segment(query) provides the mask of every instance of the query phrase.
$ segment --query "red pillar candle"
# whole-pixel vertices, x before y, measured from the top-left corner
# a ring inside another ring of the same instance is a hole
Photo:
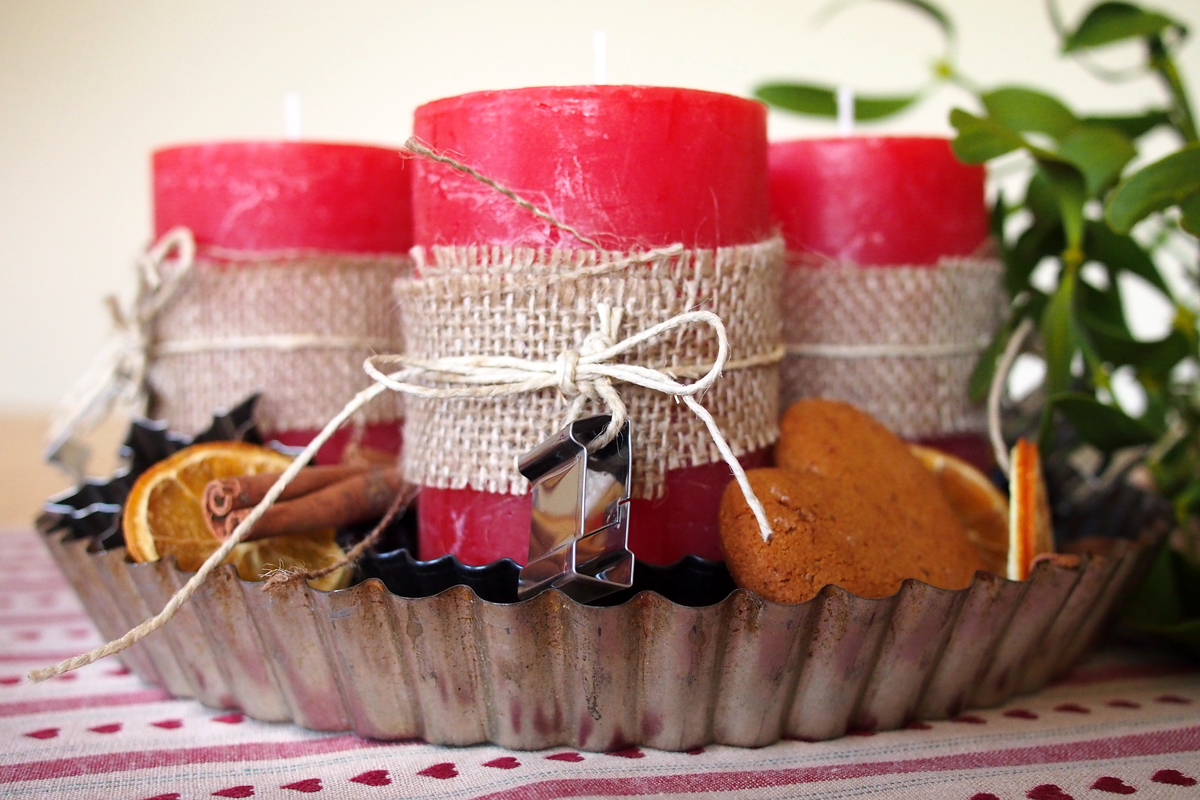
[[[964,164],[955,157],[947,139],[928,137],[844,137],[773,142],[769,150],[771,214],[781,228],[791,259],[790,269],[807,269],[823,261],[873,267],[934,267],[944,259],[979,255],[989,235],[989,217],[985,199],[985,168]],[[985,436],[955,432],[921,438],[928,442],[982,465],[992,460]]]
[[[214,258],[236,268],[238,262],[273,257],[397,256],[407,254],[412,245],[410,171],[397,149],[353,144],[277,141],[204,143],[160,149],[153,154],[154,225],[157,237],[177,226],[187,227],[194,234],[200,256]],[[400,422],[395,421],[367,424],[362,440],[364,446],[393,453],[400,451]],[[352,432],[346,427],[322,449],[317,461],[325,463],[338,460]],[[269,435],[288,445],[303,445],[315,436],[318,430],[272,430]]]
[[[680,243],[689,248],[709,248],[758,242],[771,236],[766,169],[765,108],[756,102],[721,94],[683,89],[627,86],[538,87],[469,94],[429,103],[416,111],[414,134],[436,150],[447,151],[612,250],[637,249]],[[479,244],[572,248],[587,246],[532,215],[492,189],[439,164],[418,161],[414,178],[414,240],[419,246]],[[467,563],[481,564],[507,556],[523,564],[527,558],[530,517],[529,497],[426,486],[420,500],[420,556],[428,559],[451,552]],[[720,559],[716,533],[719,496],[731,473],[723,463],[668,471],[661,499],[631,501],[630,547],[640,559],[667,564],[689,553]],[[749,453],[743,461],[751,466],[766,463],[766,452]]]

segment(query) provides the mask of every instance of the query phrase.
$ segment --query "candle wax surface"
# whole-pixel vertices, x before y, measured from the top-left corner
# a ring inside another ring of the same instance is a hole
[[[177,225],[191,229],[199,246],[257,253],[312,250],[334,253],[377,254],[406,254],[412,245],[411,208],[411,171],[397,149],[366,145],[311,142],[251,141],[201,143],[160,149],[153,154],[154,226],[157,238]],[[363,446],[394,454],[400,451],[399,423],[367,424],[361,440]],[[315,463],[338,463],[351,436],[349,429],[342,429],[319,451]],[[319,431],[272,431],[270,436],[287,445],[300,446],[308,443]]]
[[[963,164],[954,155],[947,139],[911,137],[846,137],[833,139],[810,139],[773,143],[769,150],[771,213],[780,226],[790,252],[822,256],[863,265],[935,265],[941,257],[974,255],[988,239],[989,219],[984,193],[985,169],[981,166]]]
[[[766,110],[760,103],[726,95],[685,89],[632,86],[573,86],[481,92],[436,101],[417,109],[413,133],[434,150],[448,153],[610,249],[640,249],[679,243],[691,249],[749,244],[769,238],[772,232],[767,191]],[[489,244],[577,249],[589,246],[529,213],[495,190],[444,165],[417,160],[414,171],[414,238],[416,245]],[[506,556],[524,564],[528,554],[530,502],[527,496],[426,488],[421,493],[419,539],[422,559],[452,553],[468,564],[483,564]],[[723,462],[668,472],[665,497],[656,501],[631,501],[631,546],[639,559],[668,564],[690,552],[718,559],[716,505],[731,475]]]
[[[257,251],[314,250],[355,253],[406,253],[412,245],[410,171],[397,149],[363,145],[304,142],[222,142],[179,146],[157,150],[153,155],[154,211],[156,237],[179,225],[192,229],[198,244],[236,250]]]
[[[655,247],[675,243],[702,248],[751,243],[771,235],[766,176],[765,107],[756,102],[717,93],[668,88],[629,86],[577,86],[481,92],[436,101],[416,109],[414,135],[436,150],[448,152],[609,249]],[[588,247],[478,181],[444,165],[418,160],[414,172],[414,240],[419,245],[482,243],[573,248]]]

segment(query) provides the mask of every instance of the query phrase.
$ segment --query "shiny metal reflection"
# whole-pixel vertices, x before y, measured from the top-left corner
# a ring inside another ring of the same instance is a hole
[[[629,488],[631,476],[630,425],[627,421],[617,436],[605,446],[590,451],[588,446],[604,432],[610,421],[609,415],[598,415],[570,423],[558,433],[521,457],[519,470],[532,484],[532,514],[528,563],[520,572],[518,594],[522,601],[550,588],[557,588],[581,603],[632,586],[634,555],[627,549]]]

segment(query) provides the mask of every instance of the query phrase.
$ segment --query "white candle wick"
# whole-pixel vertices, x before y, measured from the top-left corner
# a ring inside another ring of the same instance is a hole
[[[284,119],[285,139],[291,141],[297,141],[301,139],[301,104],[299,92],[287,92],[284,97]]]
[[[601,85],[607,83],[607,38],[605,30],[596,30],[593,35],[593,54],[594,58],[593,62],[594,84]]]
[[[837,121],[838,132],[840,136],[849,136],[854,133],[855,117],[855,94],[853,88],[848,85],[842,85],[837,87],[836,93]]]

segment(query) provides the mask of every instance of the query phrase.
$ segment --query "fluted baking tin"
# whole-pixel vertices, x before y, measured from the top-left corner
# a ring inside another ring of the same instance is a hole
[[[383,739],[418,738],[449,746],[489,742],[520,750],[562,745],[601,752],[635,744],[680,751],[710,743],[760,747],[783,738],[826,740],[856,729],[889,730],[917,719],[950,719],[968,708],[994,706],[1019,693],[1033,692],[1072,667],[1095,639],[1120,597],[1136,582],[1166,531],[1162,522],[1147,526],[1137,541],[1106,539],[1074,569],[1041,562],[1024,583],[979,572],[969,588],[950,592],[910,579],[891,597],[867,600],[830,586],[806,603],[779,606],[740,588],[714,604],[691,608],[647,590],[616,606],[582,606],[555,589],[516,604],[485,602],[468,586],[456,585],[433,596],[410,599],[391,593],[377,577],[331,594],[294,583],[273,591],[239,579],[232,565],[221,567],[166,627],[121,656],[142,679],[215,708],[238,708],[252,718]],[[124,550],[90,551],[88,541],[55,531],[44,539],[105,637],[115,637],[160,609],[188,577],[169,560],[145,564],[128,563]]]

